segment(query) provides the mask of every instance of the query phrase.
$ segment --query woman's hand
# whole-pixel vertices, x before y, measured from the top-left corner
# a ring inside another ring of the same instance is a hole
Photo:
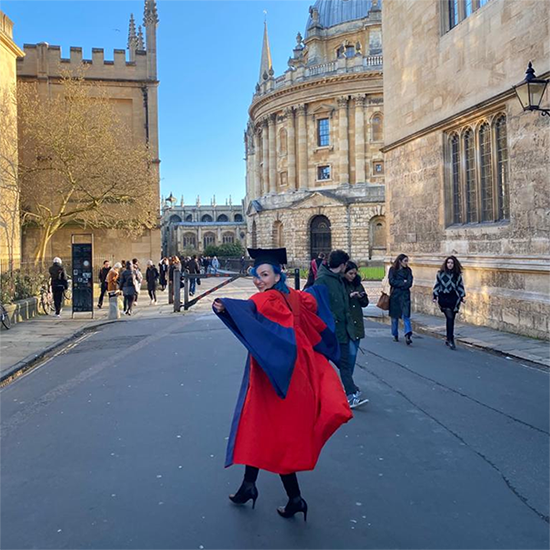
[[[351,292],[349,296],[351,297],[349,298],[359,298],[361,295],[361,293],[357,291],[353,291],[355,292]]]
[[[225,311],[225,307],[221,301],[222,300],[216,299],[213,303],[214,310],[218,313],[222,313]]]

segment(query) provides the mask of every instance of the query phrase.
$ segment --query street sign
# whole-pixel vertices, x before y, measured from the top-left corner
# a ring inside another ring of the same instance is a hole
[[[93,312],[93,302],[92,247],[91,243],[72,243],[72,312]]]

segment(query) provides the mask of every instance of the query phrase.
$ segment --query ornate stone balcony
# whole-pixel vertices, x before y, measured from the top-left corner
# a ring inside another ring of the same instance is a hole
[[[325,77],[343,75],[353,73],[374,71],[378,72],[382,71],[383,65],[383,58],[382,54],[365,56],[359,55],[350,58],[344,57],[335,60],[317,64],[292,67],[282,75],[276,78],[272,76],[264,80],[256,89],[255,97],[259,97],[281,89],[290,86],[309,80],[320,79]]]

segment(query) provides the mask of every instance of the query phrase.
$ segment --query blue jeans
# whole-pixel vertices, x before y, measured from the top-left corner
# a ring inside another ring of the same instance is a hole
[[[360,340],[358,339],[356,340],[350,340],[349,345],[349,361],[352,377],[353,375],[355,366],[359,349],[360,344]]]
[[[398,332],[399,320],[398,318],[393,318],[392,316],[391,321],[391,334],[394,336],[398,336]],[[411,324],[410,317],[407,317],[403,316],[405,334],[413,333],[412,332],[412,328]]]
[[[189,281],[189,292],[190,294],[194,294],[196,289],[196,278],[190,278]]]

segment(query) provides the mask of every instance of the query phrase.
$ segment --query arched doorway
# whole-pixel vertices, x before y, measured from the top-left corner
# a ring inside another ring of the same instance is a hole
[[[321,251],[328,256],[331,250],[331,225],[329,219],[323,215],[318,215],[313,218],[310,223],[310,251],[311,259],[316,258]]]
[[[370,220],[369,227],[369,259],[376,257],[384,257],[386,252],[386,222],[384,216],[375,216]]]
[[[280,248],[284,247],[283,223],[277,219],[273,225],[272,235],[273,239],[273,248]]]

